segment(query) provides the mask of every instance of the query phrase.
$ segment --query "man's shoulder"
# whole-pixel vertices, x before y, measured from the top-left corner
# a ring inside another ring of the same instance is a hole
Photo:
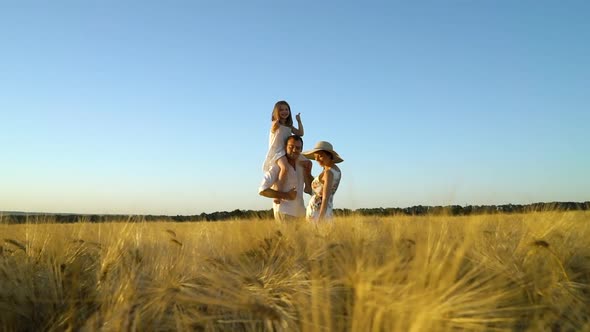
[[[301,165],[305,165],[307,164],[309,166],[305,166],[302,168],[308,167],[311,167],[311,160],[308,159],[308,158],[301,156],[297,159],[298,169],[302,169]]]

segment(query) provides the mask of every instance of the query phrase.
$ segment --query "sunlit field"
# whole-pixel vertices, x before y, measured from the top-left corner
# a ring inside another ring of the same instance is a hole
[[[120,222],[60,224],[31,218],[28,224],[10,225],[0,222],[0,331],[335,331],[590,331],[590,212],[546,212],[525,214],[502,214],[461,217],[351,217],[336,219],[333,225],[317,227],[306,223],[282,225],[271,221],[234,221],[211,223],[181,223],[145,222],[131,218]]]

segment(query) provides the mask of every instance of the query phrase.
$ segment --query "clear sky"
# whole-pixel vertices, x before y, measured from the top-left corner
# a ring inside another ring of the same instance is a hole
[[[590,1],[354,1],[49,1],[4,1],[0,2],[0,211],[188,215],[240,209],[271,209],[271,200],[257,195],[268,139],[271,111],[276,100],[288,100],[294,114],[300,112],[305,129],[304,148],[311,149],[317,140],[328,140],[345,160],[341,165],[343,178],[335,199],[336,208],[406,207],[416,205],[470,205],[590,200]],[[314,161],[314,175],[320,170]]]

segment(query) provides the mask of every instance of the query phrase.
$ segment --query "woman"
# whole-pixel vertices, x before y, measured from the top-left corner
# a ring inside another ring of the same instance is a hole
[[[323,170],[311,183],[311,187],[313,194],[306,209],[306,217],[308,221],[317,222],[324,220],[331,219],[333,215],[333,197],[339,185],[341,177],[341,170],[336,164],[344,161],[333,148],[331,143],[324,141],[320,141],[315,145],[314,149],[302,153],[307,159],[315,159],[322,168],[323,166]]]

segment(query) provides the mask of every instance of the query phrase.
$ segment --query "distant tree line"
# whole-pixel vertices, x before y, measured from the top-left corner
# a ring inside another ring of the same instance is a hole
[[[524,204],[526,205],[516,204],[492,205],[469,205],[464,207],[459,205],[439,206],[424,206],[420,205],[404,208],[375,208],[365,209],[363,208],[352,211],[346,209],[337,211],[338,215],[354,215],[352,214],[367,216],[387,216],[404,215],[413,216],[436,215],[464,216],[468,215],[489,214],[504,213],[508,214],[513,213],[523,213],[553,211],[563,211],[590,210],[590,201],[584,202],[555,202]]]
[[[590,201],[584,202],[556,202],[525,204],[483,205],[474,205],[462,206],[458,205],[440,206],[425,206],[421,205],[403,208],[362,208],[354,210],[348,209],[335,209],[333,213],[337,216],[416,216],[437,215],[460,216],[503,213],[507,214],[552,211],[563,211],[590,210]],[[49,222],[63,223],[88,222],[94,223],[107,222],[165,221],[176,222],[202,222],[236,220],[249,220],[256,219],[260,220],[273,219],[272,209],[266,210],[241,210],[237,209],[230,212],[225,211],[209,213],[202,213],[198,215],[179,215],[175,216],[153,215],[94,215],[60,214],[20,213],[1,213],[0,222],[4,223]]]

